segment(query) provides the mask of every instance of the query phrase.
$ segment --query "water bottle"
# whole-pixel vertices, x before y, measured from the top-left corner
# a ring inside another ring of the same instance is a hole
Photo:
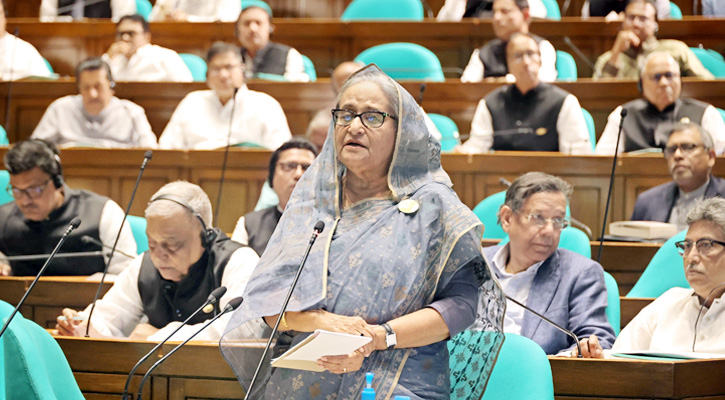
[[[362,392],[361,400],[375,400],[376,396],[375,391],[372,387],[372,382],[374,377],[374,373],[369,372],[367,373],[366,374],[366,387]]]

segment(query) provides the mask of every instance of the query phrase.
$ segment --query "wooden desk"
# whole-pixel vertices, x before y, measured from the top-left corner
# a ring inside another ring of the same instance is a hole
[[[33,321],[46,328],[54,328],[56,323],[56,317],[61,314],[61,310],[66,307],[77,309],[83,309],[92,302],[98,287],[98,282],[86,280],[86,277],[41,277],[31,293],[26,300],[20,311],[25,318]],[[0,277],[0,299],[16,306],[35,277]],[[111,283],[105,282],[100,295],[102,296],[111,288]]]
[[[319,76],[328,77],[332,69],[342,61],[350,60],[365,49],[378,44],[400,41],[417,43],[426,47],[437,55],[449,76],[458,78],[474,50],[495,37],[490,21],[470,19],[460,22],[439,22],[428,20],[421,22],[382,21],[345,23],[336,18],[314,19],[276,19],[273,40],[292,46],[313,60]],[[115,25],[111,22],[100,20],[76,23],[69,22],[41,23],[36,19],[13,18],[8,20],[7,31],[12,32],[17,27],[22,38],[32,43],[60,74],[72,75],[76,64],[86,58],[103,54],[113,41]],[[547,39],[558,49],[573,53],[563,39],[568,36],[585,54],[590,61],[611,48],[620,25],[618,22],[605,22],[603,17],[586,20],[566,16],[562,21],[538,20],[532,22],[530,31]],[[203,55],[213,42],[218,40],[235,41],[233,23],[151,23],[152,43],[181,52]],[[697,17],[686,17],[682,20],[660,20],[658,37],[681,40],[694,47],[700,44],[723,53],[725,49],[721,34],[725,28],[725,19],[708,19]],[[580,77],[592,76],[592,70],[585,62],[575,57]]]
[[[722,372],[725,368],[725,359],[676,361],[648,361],[629,359],[596,360],[549,357],[552,369],[556,399],[694,399],[707,400],[725,399],[725,382],[722,378]]]
[[[5,121],[5,113],[0,113],[0,124],[7,130],[10,141],[14,142],[30,136],[50,103],[59,97],[78,93],[74,79],[63,79],[58,81],[28,81],[12,83],[0,82],[0,110],[6,110],[8,90],[12,93],[10,109],[10,121]],[[303,135],[311,118],[321,109],[329,107],[334,103],[334,96],[328,82],[302,83],[258,82],[249,83],[250,89],[268,93],[279,101],[286,115],[292,134]],[[427,83],[422,105],[427,112],[450,116],[456,123],[462,135],[468,134],[476,107],[480,99],[501,85],[492,83],[464,84],[455,79],[442,83]],[[205,83],[117,83],[115,90],[118,97],[133,101],[144,108],[154,131],[157,135],[161,134],[176,107],[183,97],[191,91],[206,89]],[[594,81],[590,79],[582,79],[576,82],[561,82],[556,85],[576,95],[583,107],[593,114],[598,135],[603,131],[609,114],[618,106],[642,96],[637,90],[635,81]],[[686,78],[682,90],[682,96],[695,98],[712,104],[717,107],[725,108],[725,80],[713,81],[702,81]],[[418,99],[421,82],[408,82],[403,86]]]

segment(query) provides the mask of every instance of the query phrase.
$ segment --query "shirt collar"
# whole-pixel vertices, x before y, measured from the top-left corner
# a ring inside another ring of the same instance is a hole
[[[532,265],[525,270],[520,272],[517,274],[513,274],[509,273],[505,270],[507,261],[509,257],[510,251],[510,243],[508,243],[498,249],[491,261],[494,267],[494,270],[498,278],[511,277],[515,275],[526,274],[531,274],[535,275],[540,267],[544,261],[538,262]]]

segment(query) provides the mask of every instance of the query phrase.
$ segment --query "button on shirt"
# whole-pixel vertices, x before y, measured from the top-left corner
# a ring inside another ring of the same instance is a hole
[[[506,272],[506,264],[509,257],[510,245],[507,244],[498,250],[491,261],[494,267],[493,269],[505,294],[515,299],[523,304],[526,304],[534,278],[543,261],[538,263],[534,264],[524,271],[514,274]],[[521,334],[522,327],[525,310],[521,307],[507,299],[507,305],[504,323],[504,332],[510,333]]]

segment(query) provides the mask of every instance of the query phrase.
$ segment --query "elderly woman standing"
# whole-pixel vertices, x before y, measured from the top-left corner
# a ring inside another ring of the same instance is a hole
[[[322,329],[372,337],[372,343],[346,356],[325,357],[317,361],[325,373],[276,368],[266,375],[265,398],[308,399],[358,399],[364,386],[364,372],[375,372],[374,386],[380,399],[398,395],[429,399],[450,399],[447,339],[474,323],[478,301],[487,302],[487,320],[478,324],[500,333],[503,313],[501,293],[482,256],[480,248],[481,225],[472,212],[459,201],[445,172],[440,167],[440,144],[427,132],[422,111],[409,94],[375,66],[368,66],[350,77],[341,89],[333,116],[333,126],[320,155],[296,186],[286,210],[246,290],[243,305],[233,317],[222,340],[222,351],[244,385],[248,384],[252,359],[232,342],[248,334],[246,327],[262,318],[270,327],[276,322],[282,302],[300,262],[315,222],[322,219],[327,227],[311,251],[286,313],[281,316],[280,328],[296,344],[314,330]],[[491,369],[501,340],[494,336],[491,354],[483,364],[484,374]],[[392,332],[398,340],[393,344]]]

